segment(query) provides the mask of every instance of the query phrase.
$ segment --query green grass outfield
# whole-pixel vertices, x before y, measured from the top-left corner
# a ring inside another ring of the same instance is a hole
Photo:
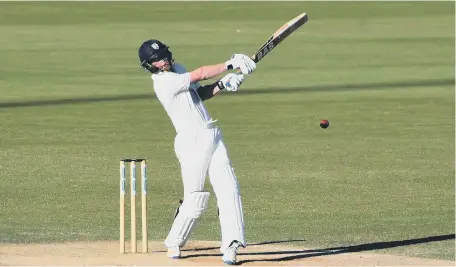
[[[148,2],[14,3],[0,2],[0,242],[46,242],[118,239],[118,161],[124,157],[146,157],[149,165],[149,232],[151,240],[162,240],[166,237],[182,188],[178,164],[173,151],[174,130],[164,111],[153,95],[150,78],[138,67],[137,50],[142,41],[154,37],[169,43],[176,59],[190,69],[227,60],[234,53],[252,54],[276,28],[302,11],[309,13],[309,22],[260,62],[256,72],[247,79],[238,93],[226,93],[207,102],[207,107],[222,129],[241,186],[248,242],[306,240],[294,243],[304,247],[326,248],[396,241],[400,244],[376,252],[454,260],[454,238],[429,242],[455,233],[454,134],[454,2],[330,2],[168,3]],[[193,235],[194,239],[219,240],[219,232],[214,197]],[[319,127],[319,119],[328,119],[332,125],[325,131]]]

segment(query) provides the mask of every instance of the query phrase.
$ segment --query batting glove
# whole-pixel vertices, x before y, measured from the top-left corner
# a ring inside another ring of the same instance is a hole
[[[231,59],[226,62],[227,69],[240,69],[243,75],[244,74],[251,74],[256,68],[256,63],[249,57],[245,55],[241,54],[233,54],[231,58]]]
[[[225,89],[229,91],[237,91],[244,80],[245,79],[243,75],[244,74],[240,74],[230,73],[226,75],[225,75],[221,80],[217,82],[219,88],[221,89]]]

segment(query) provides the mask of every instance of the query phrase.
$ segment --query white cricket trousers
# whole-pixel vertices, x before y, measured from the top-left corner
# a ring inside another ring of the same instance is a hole
[[[199,192],[203,191],[207,174],[209,176],[211,184],[217,199],[217,204],[219,211],[219,218],[221,230],[222,244],[221,249],[225,249],[235,240],[246,246],[244,231],[244,223],[239,184],[231,164],[223,139],[221,131],[218,127],[208,129],[204,129],[191,134],[183,133],[178,133],[175,139],[174,147],[176,155],[180,163],[184,192],[184,201],[193,192]]]

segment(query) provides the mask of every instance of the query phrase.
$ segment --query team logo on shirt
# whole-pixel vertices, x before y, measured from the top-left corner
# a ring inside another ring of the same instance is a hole
[[[153,43],[151,46],[153,49],[158,50],[159,49],[159,45],[157,43]]]

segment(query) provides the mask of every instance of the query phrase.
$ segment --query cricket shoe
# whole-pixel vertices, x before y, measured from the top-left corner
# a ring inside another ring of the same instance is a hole
[[[239,247],[241,244],[237,241],[233,241],[229,247],[223,252],[222,260],[225,264],[232,265],[236,265],[237,263],[236,259],[237,255],[237,251]]]
[[[167,257],[173,259],[179,259],[181,257],[181,253],[180,248],[179,246],[175,246],[173,247],[169,247],[167,253]]]

